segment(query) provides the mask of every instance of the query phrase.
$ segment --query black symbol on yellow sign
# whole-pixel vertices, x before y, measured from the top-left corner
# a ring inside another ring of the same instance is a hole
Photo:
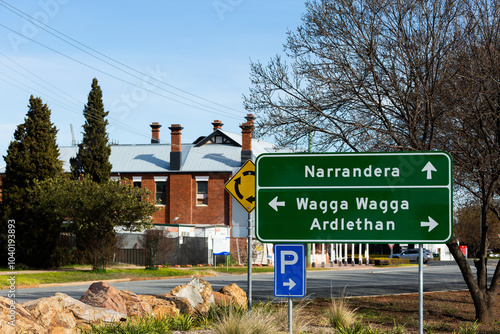
[[[251,212],[255,207],[255,167],[254,163],[249,159],[232,178],[225,184],[225,188],[243,207],[247,212]]]

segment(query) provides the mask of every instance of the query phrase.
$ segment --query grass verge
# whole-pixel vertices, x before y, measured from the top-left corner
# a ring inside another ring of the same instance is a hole
[[[95,272],[89,269],[83,269],[86,267],[78,267],[73,270],[69,270],[46,272],[23,273],[23,271],[18,271],[16,275],[16,285],[19,287],[37,286],[43,284],[59,284],[77,282],[124,279],[140,280],[192,276],[212,276],[218,273],[223,274],[243,274],[247,273],[247,267],[229,267],[229,270],[225,267],[195,267],[188,269],[164,268],[159,268],[156,270],[136,269],[108,269],[104,272]],[[10,277],[6,275],[0,275],[0,289],[8,289],[10,285],[7,279]],[[274,267],[256,267],[251,270],[255,273],[272,272]]]
[[[43,284],[56,284],[76,282],[93,281],[121,279],[145,279],[169,277],[197,276],[214,274],[208,270],[189,270],[179,269],[161,268],[157,270],[135,269],[108,269],[104,272],[95,272],[90,270],[64,271],[37,273],[22,274],[22,271],[16,274],[16,284],[18,287],[27,286],[37,286]],[[9,287],[8,276],[0,276],[0,289],[6,289]]]

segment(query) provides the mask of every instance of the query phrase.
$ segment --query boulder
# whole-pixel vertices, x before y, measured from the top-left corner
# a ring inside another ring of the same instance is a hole
[[[232,284],[222,287],[218,292],[231,298],[232,302],[236,303],[239,306],[245,308],[247,307],[247,299],[246,292],[242,289],[237,285],[237,284],[233,283]]]
[[[69,309],[64,308],[59,297],[54,296],[52,297],[42,298],[24,303],[23,306],[31,313],[38,323],[51,333],[64,334],[73,334],[75,331],[77,323],[73,313]]]
[[[38,304],[43,302],[47,299],[52,299],[60,304],[65,312],[71,312],[76,320],[82,320],[86,322],[114,322],[121,321],[126,319],[126,314],[107,309],[90,306],[71,297],[63,293],[56,293],[55,296],[42,298],[24,303],[21,305],[29,310],[34,310]]]
[[[143,316],[148,315],[152,313],[152,309],[150,305],[146,302],[142,301],[136,294],[128,290],[119,290],[120,295],[124,301],[127,313],[127,316],[131,317],[138,316]]]
[[[204,280],[200,278],[194,278],[189,282],[185,285],[178,286],[173,289],[170,293],[171,296],[177,297],[186,298],[193,309],[200,312],[207,312],[210,307],[210,305],[214,303],[213,291],[210,284]]]
[[[86,304],[91,306],[103,308],[110,309],[123,314],[127,314],[127,310],[125,302],[120,294],[118,289],[106,283],[102,282],[96,282],[91,284],[87,291],[81,296],[80,301]]]
[[[219,292],[213,292],[214,302],[216,305],[221,306],[228,306],[231,302],[231,298],[229,295],[225,295]]]
[[[20,304],[11,299],[0,296],[0,333],[6,334],[23,333],[47,333],[48,331],[38,324],[34,316]],[[15,312],[15,320],[13,317]]]
[[[180,314],[180,310],[173,301],[161,296],[143,295],[136,296],[144,303],[150,307],[152,313],[156,316],[163,317],[167,316],[174,317]]]

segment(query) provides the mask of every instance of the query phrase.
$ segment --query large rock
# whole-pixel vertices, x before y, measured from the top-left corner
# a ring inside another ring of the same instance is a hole
[[[169,293],[165,293],[163,294],[155,295],[155,297],[169,301],[173,303],[182,315],[183,314],[190,314],[194,313],[194,310],[190,303],[188,299],[183,297],[173,296]]]
[[[118,290],[114,287],[106,283],[102,282],[97,282],[92,284],[91,284],[87,291],[81,296],[80,301],[86,304],[96,307],[104,308],[113,310],[119,313],[127,314],[127,309],[124,301]]]
[[[48,331],[38,324],[34,316],[20,304],[10,299],[0,296],[0,333],[4,334],[25,333],[47,333]],[[15,311],[15,320],[13,317]]]
[[[245,308],[247,307],[247,299],[246,292],[242,289],[237,285],[237,284],[233,283],[232,284],[222,287],[218,292],[231,298],[232,302],[236,303],[239,306]]]
[[[213,292],[214,302],[216,305],[221,306],[229,306],[231,302],[232,298],[230,296],[222,294],[223,293],[217,292]]]
[[[66,334],[74,334],[77,323],[75,317],[71,311],[63,307],[60,297],[54,296],[52,297],[42,298],[24,303],[23,306],[30,311],[40,325],[47,329],[49,333]]]
[[[151,308],[152,312],[155,316],[164,317],[175,317],[179,315],[180,311],[175,302],[167,298],[161,296],[143,295],[136,296],[144,303],[146,303]],[[189,310],[185,310],[185,314],[189,312]]]
[[[29,301],[21,305],[33,313],[38,304],[45,305],[47,299],[50,299],[59,304],[65,312],[71,312],[76,320],[81,320],[87,322],[118,322],[126,319],[126,314],[117,312],[113,310],[95,307],[88,305],[73,298],[63,293],[56,293],[55,296]]]
[[[151,305],[146,302],[142,301],[136,294],[128,290],[120,290],[119,293],[123,300],[126,308],[127,314],[129,317],[140,316],[138,317],[148,315],[152,313],[152,309]]]
[[[200,312],[207,312],[210,307],[214,302],[213,291],[209,283],[200,278],[194,278],[189,282],[185,285],[175,287],[170,293],[171,296],[186,298],[192,308]]]

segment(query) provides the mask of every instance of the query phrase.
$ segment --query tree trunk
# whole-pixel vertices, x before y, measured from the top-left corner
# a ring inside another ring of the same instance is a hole
[[[488,324],[493,322],[495,320],[494,311],[495,310],[496,294],[492,294],[487,291],[478,291],[477,294],[478,296],[475,298],[473,297],[476,315],[475,319],[479,322]],[[474,294],[471,290],[471,296]]]
[[[455,236],[446,244],[458,265],[462,273],[462,275],[469,289],[475,308],[475,318],[478,322],[485,323],[491,323],[495,320],[494,315],[495,304],[500,285],[498,284],[500,279],[500,261],[498,262],[489,290],[485,284],[487,276],[486,263],[485,258],[481,258],[475,261],[475,265],[477,269],[477,282],[466,259],[460,249]]]

